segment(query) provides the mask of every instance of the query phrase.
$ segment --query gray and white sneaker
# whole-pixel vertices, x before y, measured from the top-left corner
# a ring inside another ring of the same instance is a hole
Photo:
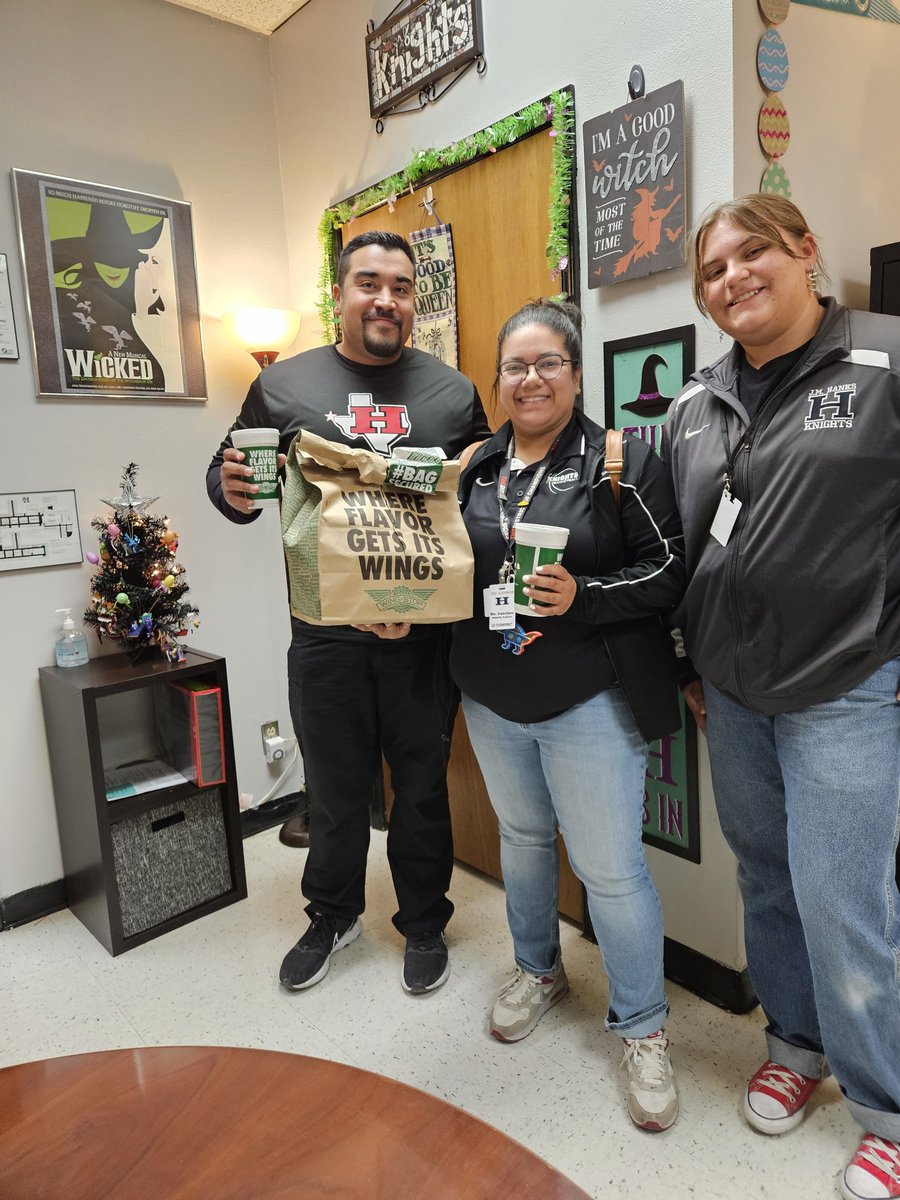
[[[627,1107],[630,1118],[637,1127],[652,1132],[664,1131],[673,1124],[678,1114],[679,1105],[674,1073],[668,1054],[669,1041],[660,1031],[648,1037],[624,1040],[625,1050],[622,1065],[627,1065],[628,1077]]]
[[[358,918],[347,919],[332,915],[313,913],[308,929],[283,960],[280,972],[280,983],[289,990],[301,990],[314,986],[329,972],[331,955],[357,939],[362,929],[362,925]]]
[[[501,990],[493,1007],[490,1025],[490,1035],[499,1041],[509,1043],[523,1039],[532,1032],[544,1014],[568,993],[569,987],[564,968],[561,963],[556,973],[551,975],[535,976],[517,966],[514,974]]]

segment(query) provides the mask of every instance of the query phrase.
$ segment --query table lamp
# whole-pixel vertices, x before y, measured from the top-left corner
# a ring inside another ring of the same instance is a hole
[[[277,359],[280,352],[295,339],[300,326],[300,314],[294,310],[256,307],[242,307],[223,314],[222,321],[226,331],[232,339],[247,350],[261,367],[266,367]]]

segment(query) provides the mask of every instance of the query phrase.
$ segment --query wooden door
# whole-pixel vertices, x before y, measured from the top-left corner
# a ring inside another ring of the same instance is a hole
[[[460,370],[475,382],[493,429],[498,428],[504,417],[492,397],[495,374],[497,333],[505,320],[527,300],[555,293],[544,251],[549,233],[548,200],[553,140],[545,129],[493,155],[488,155],[432,183],[433,203],[438,220],[451,226],[456,269]],[[456,857],[460,861],[501,879],[498,828],[461,713],[457,720],[448,775]],[[397,197],[392,213],[386,204],[355,219],[342,229],[343,242],[370,230],[381,229],[405,235],[435,222],[422,207],[423,189]],[[583,889],[571,870],[561,838],[560,911],[579,922],[583,920]],[[390,784],[386,776],[387,807],[391,801]]]

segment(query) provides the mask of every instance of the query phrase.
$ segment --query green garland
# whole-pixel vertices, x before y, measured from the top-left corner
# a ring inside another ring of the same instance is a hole
[[[322,252],[317,307],[326,343],[334,343],[337,334],[333,295],[336,266],[333,233],[352,219],[388,201],[436,172],[464,164],[510,144],[548,124],[553,143],[548,215],[550,226],[546,252],[551,279],[557,279],[568,266],[570,199],[573,164],[574,97],[570,91],[552,92],[547,101],[536,101],[520,111],[440,150],[430,149],[418,151],[406,167],[355,196],[326,209],[319,223],[318,234]]]

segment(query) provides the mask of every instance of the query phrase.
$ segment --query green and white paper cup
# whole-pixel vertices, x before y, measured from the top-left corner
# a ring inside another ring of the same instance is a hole
[[[523,591],[523,577],[534,574],[538,566],[561,563],[569,534],[568,528],[536,524],[520,523],[515,528],[515,555],[514,608],[517,612],[537,615],[529,606],[529,598]]]
[[[249,466],[253,472],[252,480],[248,476],[248,482],[256,483],[260,489],[258,493],[247,493],[248,497],[259,507],[278,505],[278,479],[277,458],[280,433],[276,428],[251,428],[232,431],[231,440],[233,447],[245,453],[244,466]]]

